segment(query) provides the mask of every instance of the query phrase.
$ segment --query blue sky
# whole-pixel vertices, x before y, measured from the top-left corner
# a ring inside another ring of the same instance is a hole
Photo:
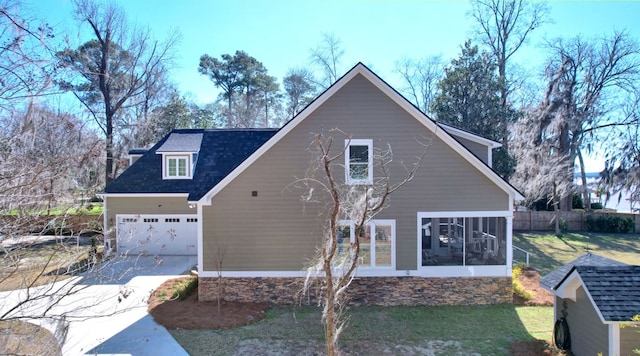
[[[323,32],[332,33],[341,40],[345,52],[342,63],[344,72],[361,60],[394,87],[402,85],[394,72],[394,63],[404,57],[416,59],[440,54],[447,62],[458,56],[460,47],[466,39],[473,36],[473,22],[467,14],[471,5],[466,1],[281,1],[129,0],[120,2],[130,22],[150,27],[157,39],[164,39],[171,28],[177,28],[184,38],[177,49],[178,60],[171,76],[183,94],[190,93],[199,104],[215,101],[218,93],[210,80],[197,72],[199,57],[205,53],[215,57],[242,49],[263,63],[270,73],[281,81],[288,68],[309,66],[309,49],[316,47],[321,40]],[[622,1],[550,1],[550,22],[538,29],[527,45],[519,53],[515,60],[526,68],[538,69],[544,64],[544,54],[540,44],[544,38],[571,37],[579,34],[587,37],[602,36],[624,28],[640,41],[640,2]],[[89,37],[77,37],[78,25],[72,19],[73,3],[69,0],[24,0],[34,14],[67,33],[71,42],[79,44],[86,41]]]

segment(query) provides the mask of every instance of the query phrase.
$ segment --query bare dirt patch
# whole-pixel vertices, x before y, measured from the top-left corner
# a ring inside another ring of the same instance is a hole
[[[221,301],[220,312],[219,314],[217,301],[199,302],[197,288],[183,300],[167,300],[165,296],[171,296],[173,291],[172,285],[175,280],[169,280],[164,283],[153,292],[149,300],[148,311],[158,323],[169,329],[185,329],[189,330],[204,329],[227,329],[250,324],[263,319],[269,306],[267,303],[248,303]],[[179,279],[185,279],[190,277],[182,277]]]

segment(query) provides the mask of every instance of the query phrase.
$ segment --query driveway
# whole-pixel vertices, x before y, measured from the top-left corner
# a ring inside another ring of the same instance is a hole
[[[80,355],[121,354],[141,356],[146,355],[187,355],[183,348],[177,343],[165,328],[156,323],[147,312],[147,300],[150,293],[165,280],[186,274],[197,262],[196,256],[133,256],[131,257],[116,257],[101,265],[99,269],[88,271],[84,275],[52,285],[29,291],[31,294],[40,293],[44,295],[67,294],[64,298],[43,298],[20,309],[23,315],[33,315],[46,308],[51,308],[47,315],[64,315],[68,325],[67,329],[59,327],[60,323],[47,319],[32,320],[53,332],[59,338],[66,333],[66,337],[62,350],[64,355]],[[0,292],[3,302],[0,309],[10,307],[11,302],[24,298],[26,291]]]

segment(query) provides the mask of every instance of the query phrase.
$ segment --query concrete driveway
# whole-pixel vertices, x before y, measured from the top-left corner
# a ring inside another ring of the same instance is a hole
[[[59,339],[67,332],[62,351],[64,355],[107,355],[119,354],[140,356],[145,355],[188,355],[165,328],[156,323],[147,312],[147,300],[151,292],[165,280],[186,274],[196,265],[197,256],[130,256],[128,257],[115,257],[94,270],[87,272],[79,277],[30,290],[31,296],[39,294],[44,295],[32,303],[22,306],[18,312],[22,315],[35,315],[48,308],[47,314],[57,316],[64,315],[68,328],[60,328],[61,323],[47,318],[31,320],[55,333]],[[25,297],[27,290],[0,293],[0,310],[4,310]],[[62,300],[55,296],[67,294]]]

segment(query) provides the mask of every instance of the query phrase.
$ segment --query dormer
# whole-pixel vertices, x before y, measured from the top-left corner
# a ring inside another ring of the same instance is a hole
[[[502,146],[502,144],[492,140],[485,138],[464,130],[442,123],[438,123],[442,128],[475,155],[491,168],[492,166],[492,150]]]
[[[195,171],[198,155],[200,149],[203,133],[177,132],[173,131],[164,143],[156,150],[156,154],[162,155],[162,176],[164,180],[175,179],[192,179]]]

